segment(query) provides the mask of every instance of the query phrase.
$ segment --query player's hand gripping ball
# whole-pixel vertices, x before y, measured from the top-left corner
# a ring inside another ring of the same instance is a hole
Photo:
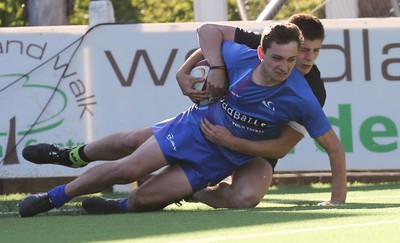
[[[203,78],[204,81],[202,82],[196,82],[193,87],[196,90],[200,90],[205,91],[207,88],[207,80],[208,74],[210,70],[210,67],[207,61],[205,59],[197,63],[197,65],[191,70],[190,75],[197,78]],[[200,102],[201,105],[206,105],[216,100],[210,97],[209,98]]]

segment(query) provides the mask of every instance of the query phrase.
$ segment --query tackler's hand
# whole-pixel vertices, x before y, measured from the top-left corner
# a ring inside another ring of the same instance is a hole
[[[219,98],[225,94],[228,83],[224,66],[218,66],[219,68],[210,69],[207,79],[207,91],[210,95],[211,97],[215,98]]]
[[[234,139],[235,138],[229,130],[222,126],[213,124],[205,118],[200,122],[200,127],[206,138],[212,142],[221,146],[229,148],[229,147]]]

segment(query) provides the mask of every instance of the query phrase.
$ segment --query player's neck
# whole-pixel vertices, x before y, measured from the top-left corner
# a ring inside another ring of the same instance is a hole
[[[257,84],[257,85],[266,86],[273,86],[277,85],[281,83],[281,81],[276,80],[272,78],[266,73],[264,67],[263,69],[262,65],[258,65],[254,71],[252,77],[253,82]]]

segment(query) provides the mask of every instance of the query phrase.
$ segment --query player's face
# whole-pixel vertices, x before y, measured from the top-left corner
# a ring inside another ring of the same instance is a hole
[[[300,48],[298,54],[296,63],[296,67],[299,72],[304,75],[310,72],[311,69],[313,65],[319,54],[322,44],[322,40],[311,40],[305,39]]]
[[[267,49],[267,52],[263,53],[261,59],[263,63],[264,71],[266,78],[271,79],[274,83],[278,82],[282,82],[287,79],[290,73],[293,69],[295,65],[298,52],[297,42],[291,42],[287,44],[280,44],[272,43],[271,47]]]

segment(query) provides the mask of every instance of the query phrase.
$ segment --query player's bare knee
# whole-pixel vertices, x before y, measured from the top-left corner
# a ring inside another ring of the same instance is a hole
[[[259,196],[253,193],[249,192],[239,192],[241,193],[236,193],[234,197],[232,199],[233,203],[236,208],[251,208],[255,207],[260,203],[261,199]]]
[[[130,132],[132,133],[121,133],[120,135],[119,146],[120,150],[124,152],[127,155],[131,154],[134,151],[140,146],[139,142],[137,140],[136,136],[134,132]]]
[[[123,140],[123,144],[122,144],[125,150],[130,152],[131,153],[137,149],[140,146],[148,139],[146,135],[139,132],[130,132],[125,135]]]

